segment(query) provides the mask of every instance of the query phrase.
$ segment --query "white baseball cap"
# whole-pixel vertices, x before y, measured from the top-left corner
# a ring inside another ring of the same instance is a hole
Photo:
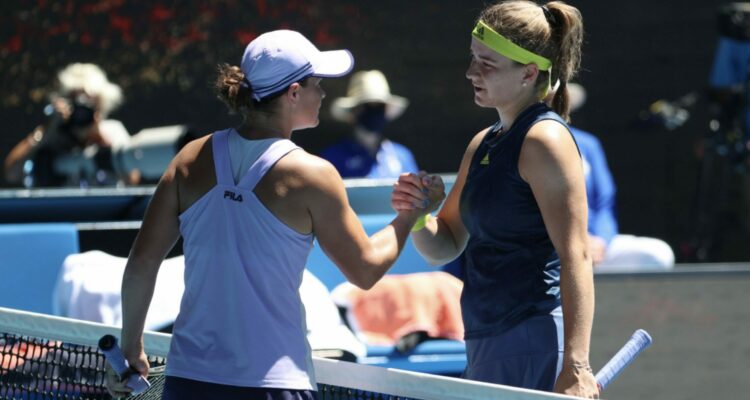
[[[352,70],[354,63],[353,55],[347,50],[321,51],[299,32],[288,30],[277,30],[262,34],[248,44],[243,55],[241,66],[247,84],[251,87],[253,98],[257,101],[286,89],[289,85],[310,76],[323,77],[337,77],[345,75]]]

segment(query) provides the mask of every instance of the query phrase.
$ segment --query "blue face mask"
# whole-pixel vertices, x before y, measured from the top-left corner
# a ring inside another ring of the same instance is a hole
[[[357,117],[357,125],[361,126],[369,131],[380,133],[384,128],[387,122],[385,114],[385,104],[381,103],[368,103],[361,106],[362,108]]]

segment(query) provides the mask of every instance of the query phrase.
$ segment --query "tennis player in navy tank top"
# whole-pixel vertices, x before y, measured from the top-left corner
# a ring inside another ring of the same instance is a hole
[[[463,223],[470,236],[465,251],[465,290],[462,296],[466,320],[466,339],[472,339],[507,330],[531,316],[548,314],[560,306],[559,287],[560,262],[546,229],[542,215],[530,187],[519,174],[518,163],[521,147],[530,127],[536,122],[549,119],[565,125],[564,121],[544,104],[538,103],[529,107],[520,114],[510,130],[500,133],[498,124],[488,131],[474,154],[460,199],[460,212]],[[494,302],[485,302],[487,297],[492,297]]]
[[[426,216],[416,224],[413,240],[421,254],[433,264],[442,265],[463,254],[465,284],[461,298],[468,362],[464,377],[468,379],[569,394],[587,398],[598,398],[598,390],[589,365],[589,346],[594,307],[593,273],[587,243],[587,207],[582,162],[575,142],[566,124],[568,110],[566,85],[578,68],[583,31],[580,13],[573,7],[558,1],[541,6],[526,0],[510,0],[488,7],[482,12],[472,33],[471,62],[466,75],[473,85],[475,104],[498,110],[499,122],[477,134],[467,148],[454,185],[437,217]],[[421,174],[403,174],[394,188],[392,203],[395,210],[409,209],[416,203],[413,192],[440,183]],[[559,84],[551,108],[542,102],[553,81]]]

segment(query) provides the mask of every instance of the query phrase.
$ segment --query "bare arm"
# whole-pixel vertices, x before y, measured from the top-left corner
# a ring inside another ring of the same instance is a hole
[[[143,375],[147,373],[148,363],[145,364],[146,371],[142,371],[144,359],[138,362],[143,355],[142,335],[147,312],[152,298],[157,275],[160,265],[179,237],[178,202],[175,162],[174,160],[161,179],[146,211],[141,228],[136,238],[127,261],[122,284],[122,301],[123,325],[121,342],[124,355],[132,365],[136,366]]]
[[[594,311],[594,293],[592,265],[587,245],[587,206],[582,163],[572,137],[562,125],[553,121],[542,121],[531,128],[523,144],[519,161],[519,171],[522,177],[530,186],[541,211],[547,231],[561,261],[561,293],[564,321],[564,349],[563,368],[556,385],[555,391],[587,397],[593,396],[597,390],[593,375],[580,366],[589,366],[589,347]]]
[[[437,217],[429,220],[424,228],[412,234],[413,241],[419,253],[432,265],[442,265],[458,257],[465,248],[469,235],[460,217],[459,202],[471,161],[475,152],[487,130],[483,130],[472,139],[463,157],[455,183]],[[425,182],[419,182],[415,174],[405,174],[400,177],[398,182],[394,189],[392,204],[395,210],[403,210],[412,208],[417,188],[424,186]]]
[[[350,282],[364,289],[370,288],[387,272],[399,255],[416,220],[419,216],[437,208],[445,196],[442,188],[436,188],[428,194],[422,194],[423,199],[430,198],[427,207],[401,211],[391,223],[383,229],[369,237],[349,204],[343,182],[339,174],[330,163],[317,159],[310,168],[306,168],[312,186],[308,196],[308,205],[313,225],[313,230],[321,247],[331,260],[335,263]]]
[[[41,142],[44,131],[44,126],[38,126],[20,142],[16,144],[4,160],[4,173],[6,181],[10,183],[17,184],[21,183],[23,179],[23,166],[26,161],[32,157],[33,151]]]
[[[69,119],[72,111],[69,103],[62,98],[55,98],[52,103],[54,110],[54,114],[43,123],[38,126],[20,142],[15,145],[4,161],[4,173],[6,181],[10,183],[21,183],[23,179],[23,166],[26,161],[32,158],[37,147],[45,140],[54,135],[59,126]]]

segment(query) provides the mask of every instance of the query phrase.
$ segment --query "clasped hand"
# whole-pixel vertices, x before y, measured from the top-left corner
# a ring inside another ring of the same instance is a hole
[[[417,173],[405,173],[400,175],[394,186],[391,198],[391,204],[393,209],[398,212],[404,212],[417,211],[421,214],[430,213],[437,210],[442,202],[445,198],[445,186],[442,179],[439,175],[428,175],[424,170]]]

